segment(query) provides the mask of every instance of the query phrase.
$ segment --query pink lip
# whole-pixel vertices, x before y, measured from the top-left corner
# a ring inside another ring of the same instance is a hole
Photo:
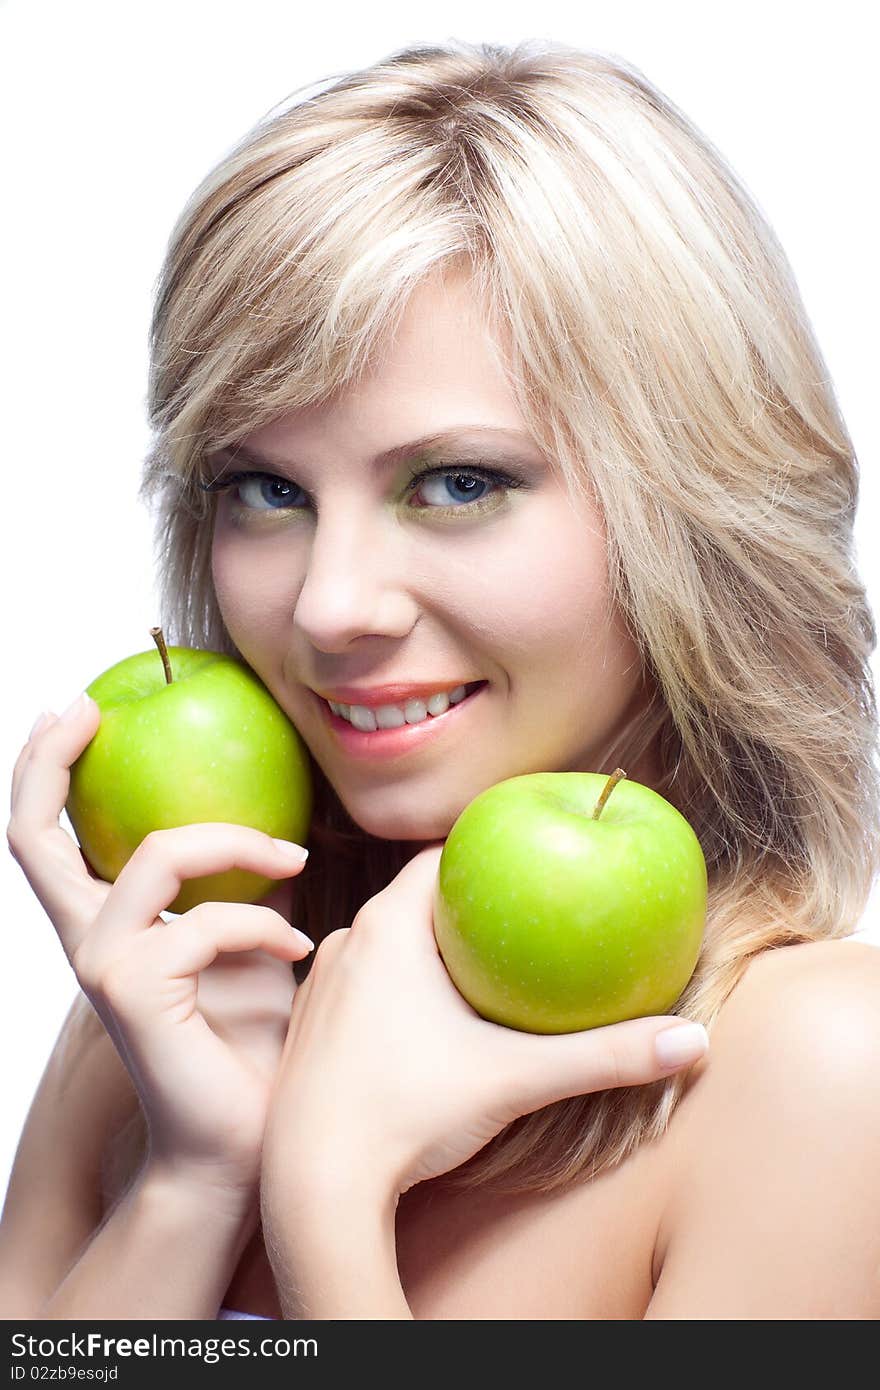
[[[421,748],[428,741],[441,735],[444,730],[459,726],[462,716],[473,704],[489,683],[485,683],[459,703],[450,707],[443,715],[429,716],[418,724],[407,724],[397,728],[364,732],[355,728],[349,722],[333,713],[324,699],[313,692],[324,718],[341,747],[351,758],[366,760],[398,757]]]
[[[325,700],[348,705],[356,704],[371,708],[377,708],[383,705],[402,705],[412,699],[426,699],[435,692],[455,690],[459,685],[475,684],[474,681],[453,680],[449,681],[438,680],[430,683],[389,684],[381,687],[363,688],[345,686],[314,692]]]

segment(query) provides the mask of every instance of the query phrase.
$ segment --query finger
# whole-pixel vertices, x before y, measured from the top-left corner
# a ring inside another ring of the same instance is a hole
[[[296,985],[287,1031],[280,1061],[279,1076],[283,1073],[284,1064],[295,1046],[297,1037],[309,1000],[315,973],[314,961],[304,981]]]
[[[418,851],[403,867],[383,892],[392,896],[411,887],[417,887],[424,884],[433,884],[436,877],[445,842],[440,840]]]
[[[166,978],[192,975],[205,969],[222,953],[244,952],[259,949],[279,958],[292,961],[302,959],[313,950],[313,943],[305,934],[290,926],[280,914],[271,909],[252,904],[209,902],[191,909],[166,926],[153,928],[151,934],[157,951],[162,950],[163,972]]]
[[[150,929],[157,916],[176,899],[185,881],[229,870],[235,867],[268,877],[279,878],[299,873],[305,864],[304,850],[292,844],[284,848],[269,835],[253,828],[230,823],[211,822],[154,831],[147,835],[121,870],[88,935],[96,950],[113,953],[116,941]],[[82,943],[71,943],[74,950]]]
[[[18,788],[20,784],[22,773],[32,750],[32,746],[30,741],[23,746],[13,769],[10,793],[10,817],[14,812]]]
[[[436,879],[444,843],[438,842],[420,850],[401,868],[393,880],[369,901],[369,903],[381,901],[386,904],[395,902],[396,898],[410,895],[426,887],[432,887]]]
[[[289,962],[302,958],[313,948],[307,936],[291,927],[280,914],[254,904],[204,903],[168,924],[151,928],[134,949],[109,958],[94,949],[91,937],[86,940],[76,958],[77,975],[83,988],[96,1007],[106,1001],[116,1015],[129,1021],[155,1017],[157,989],[165,999],[169,982],[193,978],[223,954],[260,950]]]
[[[675,1017],[648,1017],[564,1035],[534,1035],[505,1030],[506,1070],[512,1066],[511,1083],[521,1115],[562,1099],[620,1087],[647,1084],[663,1078],[698,1060],[708,1050],[708,1037],[703,1026]],[[670,1063],[661,1059],[656,1046],[657,1037],[673,1033],[681,1045],[677,1061]]]
[[[19,787],[23,770],[30,756],[35,739],[49,723],[54,721],[57,717],[54,713],[46,710],[35,723],[20,753],[13,770],[10,797],[10,816],[14,811],[18,787]]]
[[[360,908],[351,929],[368,925],[380,927],[392,920],[398,907],[402,908],[411,924],[414,908],[423,919],[424,932],[407,931],[401,938],[401,945],[421,949],[427,940],[434,950],[433,929],[433,897],[443,846],[442,841],[421,850],[408,861],[389,884]]]
[[[58,716],[51,711],[45,711],[35,723],[26,742],[22,748],[13,770],[10,797],[10,815],[14,814],[18,791],[21,782],[22,774],[33,750],[35,742],[42,732],[57,720]]]
[[[69,710],[35,734],[26,747],[30,755],[20,768],[12,815],[24,834],[43,829],[47,823],[56,822],[67,801],[70,783],[70,768],[96,733],[101,721],[100,709],[95,701],[83,701],[81,705],[74,703]]]
[[[296,986],[288,1031],[283,1052],[284,1059],[295,1045],[296,1036],[303,1019],[314,983],[318,976],[324,977],[334,969],[334,962],[345,948],[351,932],[350,928],[339,928],[328,933],[319,943],[305,979]]]
[[[11,800],[11,814],[7,834],[10,851],[23,870],[33,890],[63,939],[76,931],[76,922],[89,921],[96,908],[96,884],[89,876],[74,838],[58,824],[68,797],[70,782],[70,768],[96,733],[100,720],[98,704],[85,702],[73,708],[72,716],[56,718],[31,738],[16,763]]]

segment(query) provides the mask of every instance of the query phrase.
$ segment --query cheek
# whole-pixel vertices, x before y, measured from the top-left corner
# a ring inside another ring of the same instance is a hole
[[[237,582],[236,571],[232,548],[215,536],[211,553],[211,573],[214,592],[222,618],[230,634],[237,643],[238,635],[241,625],[242,610],[245,604],[245,591],[241,583]]]
[[[288,585],[281,581],[285,571],[271,562],[271,555],[262,547],[237,543],[233,534],[215,534],[211,555],[212,582],[218,605],[228,632],[246,660],[257,654],[291,610],[291,598],[286,592]],[[288,574],[289,585],[292,589],[292,576]]]
[[[520,662],[527,666],[561,661],[571,667],[582,650],[592,653],[608,638],[619,640],[609,598],[604,538],[594,530],[556,509],[512,541],[510,551],[491,558],[487,555],[479,566],[479,609],[496,648],[510,655],[512,666]]]

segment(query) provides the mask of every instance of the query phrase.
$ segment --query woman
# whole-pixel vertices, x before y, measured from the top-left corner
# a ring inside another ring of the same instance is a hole
[[[857,927],[878,861],[876,713],[868,663],[876,633],[851,557],[857,466],[784,254],[721,155],[644,76],[618,60],[545,44],[506,49],[458,44],[401,51],[264,121],[197,189],[172,237],[155,309],[149,406],[156,436],[142,491],[158,505],[164,628],[173,641],[241,656],[287,710],[309,747],[317,792],[307,865],[243,826],[193,826],[149,836],[111,887],[91,877],[58,822],[70,766],[100,726],[98,707],[84,702],[31,737],[14,770],[10,846],[53,920],[83,989],[49,1062],[19,1147],[2,1230],[7,1316],[406,1318],[876,1317],[874,1185],[880,1143],[877,1109],[865,1105],[880,1049],[880,958],[871,946],[841,940]],[[442,843],[463,806],[497,780],[533,770],[611,771],[617,764],[676,804],[698,833],[709,867],[709,910],[702,956],[672,1014],[556,1038],[525,1035],[480,1020],[452,988],[432,941],[431,895]],[[280,878],[262,906],[206,904],[162,927],[181,881],[235,864]]]

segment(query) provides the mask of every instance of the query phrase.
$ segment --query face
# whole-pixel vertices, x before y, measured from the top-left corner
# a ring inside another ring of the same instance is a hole
[[[297,727],[351,817],[375,837],[426,842],[445,838],[458,814],[479,792],[505,778],[534,771],[597,771],[606,745],[642,698],[639,655],[608,597],[603,524],[589,502],[572,499],[526,429],[505,377],[502,355],[465,277],[425,282],[412,296],[396,337],[378,367],[358,388],[309,410],[296,411],[243,438],[236,457],[212,460],[212,476],[248,475],[218,496],[212,553],[213,579],[222,616],[237,647]],[[351,706],[356,723],[400,726],[359,729],[336,714],[317,692]]]

